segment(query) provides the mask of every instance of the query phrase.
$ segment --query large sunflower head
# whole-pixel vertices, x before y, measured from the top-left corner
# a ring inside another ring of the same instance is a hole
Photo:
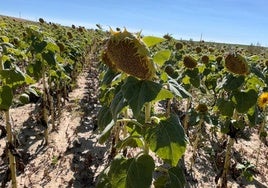
[[[266,109],[264,108],[268,107],[268,92],[265,92],[261,94],[258,98],[257,102],[259,107],[263,109]]]
[[[241,75],[245,75],[249,73],[249,67],[247,62],[245,58],[239,54],[235,53],[230,53],[226,56],[225,61],[225,66],[227,70],[235,74]]]
[[[142,79],[148,80],[153,78],[155,74],[155,68],[150,56],[149,50],[146,46],[142,41],[139,36],[136,36],[125,29],[123,32],[119,31],[115,32],[111,30],[112,36],[106,41],[106,47],[104,51],[104,57],[106,56],[107,59],[110,59],[106,63],[109,67],[115,68],[135,77]]]

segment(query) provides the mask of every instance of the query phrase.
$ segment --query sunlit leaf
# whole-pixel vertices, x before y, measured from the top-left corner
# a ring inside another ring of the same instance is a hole
[[[163,66],[164,63],[168,60],[169,60],[169,59],[171,55],[171,51],[169,50],[160,50],[162,51],[158,51],[155,55],[154,54],[153,61],[159,65],[159,66]]]
[[[162,88],[158,94],[154,101],[159,101],[167,99],[170,99],[174,97],[174,96],[172,92],[166,89]]]
[[[166,40],[166,39],[158,37],[150,36],[146,36],[142,38],[143,42],[145,43],[147,47],[151,47]]]
[[[0,42],[10,43],[9,42],[9,38],[6,36],[2,36],[4,35],[0,36]]]
[[[25,83],[26,83],[25,76],[25,74],[19,70],[20,69],[16,67],[15,69],[8,69],[0,70],[0,75],[3,80],[4,80],[4,84],[6,84],[12,87],[16,87]]]

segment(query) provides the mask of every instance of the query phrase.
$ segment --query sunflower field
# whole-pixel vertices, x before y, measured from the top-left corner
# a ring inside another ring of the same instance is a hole
[[[126,29],[120,29],[105,31],[99,24],[95,30],[73,25],[69,27],[45,21],[41,17],[37,23],[2,16],[0,20],[0,103],[1,117],[4,124],[0,126],[0,140],[5,138],[5,146],[1,145],[0,180],[4,188],[8,183],[12,187],[17,187],[17,176],[24,173],[17,166],[23,162],[20,152],[10,110],[31,103],[36,103],[38,116],[33,118],[42,126],[43,147],[50,147],[51,132],[56,132],[63,123],[60,117],[69,99],[69,94],[75,89],[78,76],[89,67],[96,67],[98,74],[98,102],[100,106],[96,115],[97,127],[94,134],[98,134],[98,144],[109,146],[107,154],[108,160],[92,185],[99,188],[108,187],[116,188],[145,187],[193,187],[197,185],[200,171],[204,171],[205,176],[210,173],[210,185],[224,188],[230,186],[234,182],[241,187],[254,183],[264,187],[268,186],[266,174],[268,173],[267,155],[263,154],[267,151],[268,97],[268,49],[264,47],[215,43],[211,42],[178,40],[167,34],[162,37],[145,36],[140,32],[131,32]],[[257,137],[251,156],[246,155],[247,148],[246,141],[252,140],[252,134]],[[53,160],[53,168],[64,155]],[[265,174],[263,179],[256,179],[257,174]],[[91,61],[98,62],[94,66]]]

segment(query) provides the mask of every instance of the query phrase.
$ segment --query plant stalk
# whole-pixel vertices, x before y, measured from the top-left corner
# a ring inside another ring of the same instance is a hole
[[[202,135],[201,132],[203,121],[204,123],[203,115],[202,115],[198,125],[197,126],[197,135],[193,145],[193,155],[191,159],[191,162],[190,169],[192,169],[194,163],[196,158],[196,151],[198,148],[198,144],[200,140]]]
[[[266,108],[268,108],[267,106],[264,110],[264,120],[261,125],[259,132],[260,143],[258,148],[256,162],[255,166],[257,167],[258,165],[260,153],[261,152],[262,142],[263,142],[265,138],[266,137],[262,134],[265,133],[265,126],[268,119],[268,115],[267,113],[268,109]]]
[[[11,152],[9,148],[8,149],[9,165],[10,166],[11,176],[12,184],[12,188],[17,188],[16,173],[16,164],[15,157]],[[10,144],[13,145],[13,141],[12,130],[10,117],[9,110],[7,110],[6,112],[5,110],[6,125],[7,133],[7,137],[8,147]]]
[[[183,124],[185,132],[188,132],[188,128],[189,116],[188,111],[190,107],[191,102],[191,98],[189,98],[187,99],[186,108],[185,112],[186,111],[185,117],[183,121]]]
[[[145,123],[151,123],[151,102],[149,102],[145,104]]]
[[[150,102],[149,102],[145,104],[145,124],[149,123],[147,124],[151,123],[151,107],[152,103]],[[145,140],[144,145],[144,146],[143,150],[145,154],[149,154],[149,146],[146,142]]]
[[[234,144],[235,139],[230,137],[229,137],[227,146],[226,150],[225,159],[223,171],[221,178],[221,186],[222,188],[226,188],[227,186],[227,177],[230,166],[231,158],[231,151]]]
[[[173,99],[168,99],[167,103],[166,116],[167,117],[169,117],[171,113],[171,100]]]
[[[53,131],[56,130],[55,121],[55,109],[53,103],[53,98],[50,94],[49,92],[48,95],[48,99],[50,107],[51,119],[52,129]],[[49,82],[49,89],[48,90],[52,89],[51,88],[51,82]]]
[[[43,98],[43,118],[45,126],[44,135],[45,139],[45,143],[47,146],[48,142],[48,114],[46,106],[47,106],[47,102],[48,98],[47,99],[48,91],[46,85],[45,75],[45,71],[43,69],[42,74],[43,90],[44,91]]]
[[[61,109],[61,95],[59,83],[57,81],[57,87],[56,85],[57,91],[57,108],[58,112],[57,114],[58,126],[60,123]]]

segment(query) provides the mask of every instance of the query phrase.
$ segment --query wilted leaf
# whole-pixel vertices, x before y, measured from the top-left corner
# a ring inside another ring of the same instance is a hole
[[[191,97],[191,94],[182,87],[176,80],[172,79],[171,78],[168,82],[169,86],[169,89],[175,96],[183,98]]]

